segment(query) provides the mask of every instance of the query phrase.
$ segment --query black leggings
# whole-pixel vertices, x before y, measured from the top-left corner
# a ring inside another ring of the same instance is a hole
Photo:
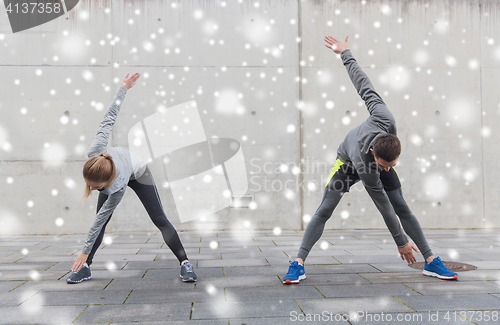
[[[154,224],[156,225],[161,232],[165,242],[180,262],[187,260],[187,256],[177,233],[174,227],[169,221],[164,213],[160,199],[151,173],[148,166],[141,177],[136,180],[130,180],[127,185],[132,188],[141,201]],[[104,236],[106,226],[111,218],[112,213],[102,228],[102,229],[97,238],[87,259],[87,263],[90,267],[95,253],[102,241]],[[100,192],[98,198],[97,213],[109,196]]]
[[[345,193],[349,192],[350,187],[360,180],[359,176],[353,168],[341,164],[337,170],[334,165],[333,174],[325,187],[323,198],[314,215],[307,226],[297,257],[305,261],[311,249],[319,239],[323,233],[326,223],[331,216],[336,207]],[[388,172],[384,171],[380,171],[380,178],[391,204],[400,220],[404,230],[415,243],[425,259],[433,255],[417,219],[408,206],[403,197],[400,180],[393,166]]]

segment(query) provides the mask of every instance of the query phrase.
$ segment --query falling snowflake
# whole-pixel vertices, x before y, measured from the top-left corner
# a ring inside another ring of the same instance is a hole
[[[106,263],[106,269],[112,271],[116,270],[117,269],[117,265],[114,262],[110,261]]]
[[[426,176],[424,180],[424,190],[427,195],[431,198],[435,200],[439,200],[444,198],[448,196],[449,192],[449,186],[448,182],[444,176],[436,173]]]
[[[449,257],[453,260],[457,260],[459,255],[457,251],[454,249],[449,249],[448,252],[447,251]]]
[[[39,272],[34,270],[32,271],[30,271],[29,275],[31,279],[37,281],[35,280],[39,280],[41,276]]]
[[[112,237],[110,236],[105,235],[103,241],[104,244],[107,245],[111,245],[113,241]]]

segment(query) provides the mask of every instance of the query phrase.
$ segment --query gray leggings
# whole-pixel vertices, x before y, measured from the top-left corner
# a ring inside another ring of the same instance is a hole
[[[341,199],[344,192],[333,190],[325,186],[325,190],[322,201],[307,227],[298,253],[297,257],[305,261],[313,245],[318,241],[322,234],[325,226],[326,221],[330,218],[335,208]],[[425,259],[433,254],[427,242],[417,219],[411,211],[403,197],[401,187],[397,189],[386,192],[395,211],[400,220],[404,230],[416,245]]]

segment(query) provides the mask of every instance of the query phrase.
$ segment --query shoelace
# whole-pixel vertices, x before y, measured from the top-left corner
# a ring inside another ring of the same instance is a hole
[[[291,267],[292,267],[296,269],[298,268],[298,263],[297,265],[295,264],[291,261],[289,261]]]
[[[193,266],[189,263],[185,263],[184,266],[188,272],[193,272]]]
[[[438,260],[438,264],[437,265],[441,270],[446,271],[446,267],[441,260]]]
[[[446,271],[447,269],[446,267],[442,262],[439,257],[436,257],[437,262],[436,265],[439,269]]]

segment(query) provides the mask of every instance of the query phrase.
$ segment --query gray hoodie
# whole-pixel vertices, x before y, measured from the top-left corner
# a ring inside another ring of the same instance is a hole
[[[107,147],[108,141],[117,116],[120,110],[121,105],[124,101],[127,89],[121,86],[113,99],[110,106],[107,110],[87,154],[89,158],[97,155],[103,152],[107,152],[112,156],[116,169],[117,176],[114,182],[107,188],[99,192],[109,196],[97,214],[86,239],[82,253],[89,254],[95,241],[97,238],[103,226],[109,218],[123,197],[129,180],[139,178],[145,170],[146,164],[140,157],[124,148],[118,147]]]
[[[351,130],[340,145],[337,151],[338,157],[344,163],[353,167],[357,172],[365,188],[383,217],[386,224],[396,243],[400,247],[404,246],[409,242],[402,229],[398,219],[380,180],[380,172],[382,170],[375,161],[373,156],[370,151],[373,146],[375,138],[380,134],[390,133],[396,135],[396,125],[394,117],[387,107],[382,99],[376,92],[368,77],[362,70],[352,55],[349,48],[341,53],[341,58],[348,72],[349,76],[359,95],[364,100],[370,114],[369,118],[359,126]]]

